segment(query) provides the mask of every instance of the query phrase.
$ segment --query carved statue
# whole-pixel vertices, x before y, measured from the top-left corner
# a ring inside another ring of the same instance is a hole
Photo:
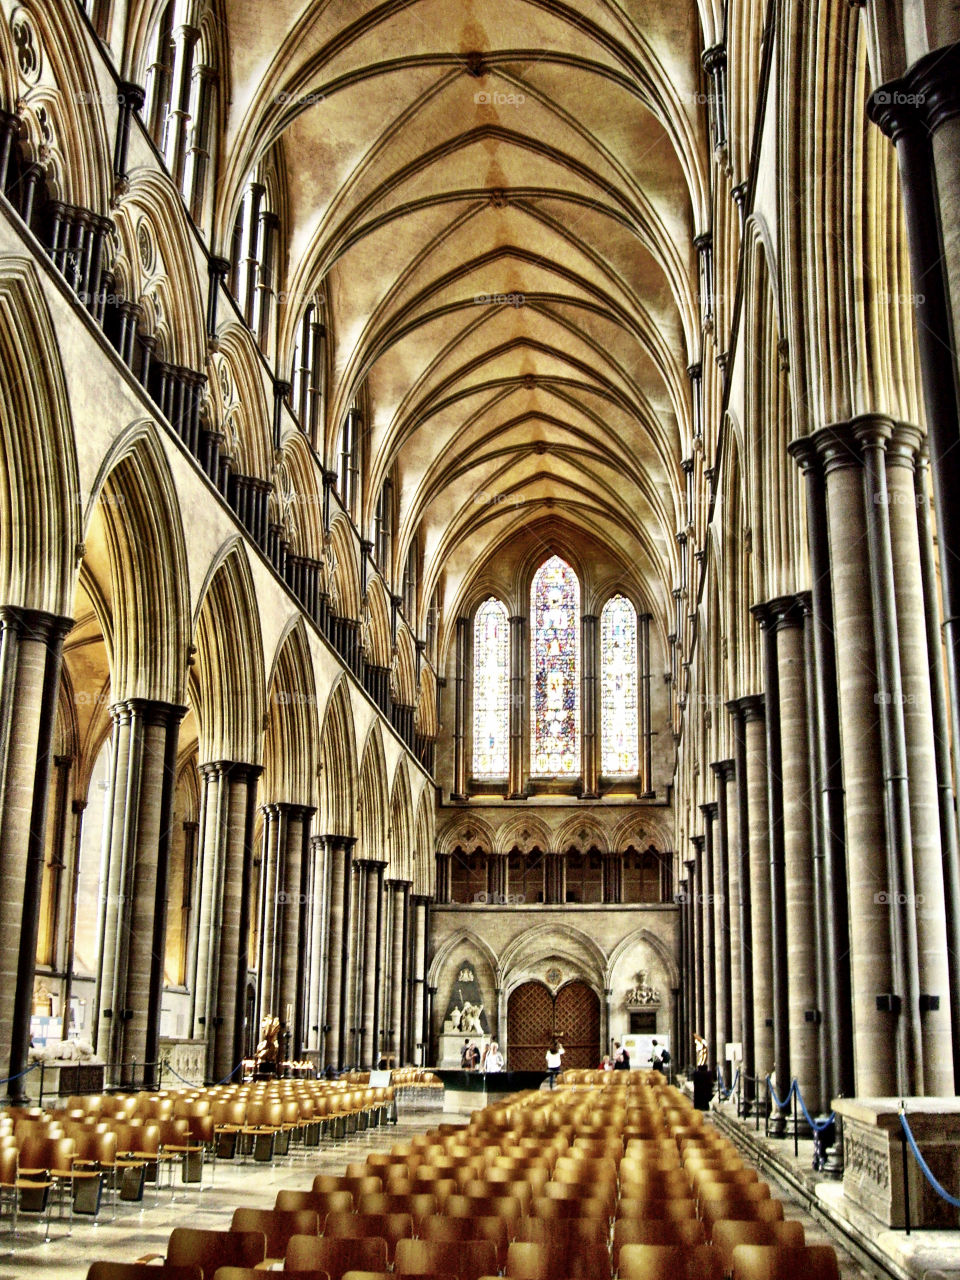
[[[279,1074],[280,1052],[280,1019],[271,1015],[267,1015],[262,1019],[260,1030],[261,1038],[257,1046],[255,1057],[257,1074]]]
[[[452,1026],[453,1031],[459,1032],[461,1029],[461,1024],[464,1011],[456,1006],[450,1011],[449,1020]]]
[[[483,1006],[465,1003],[462,1012],[462,1030],[468,1034],[483,1034],[481,1022],[481,1017]]]

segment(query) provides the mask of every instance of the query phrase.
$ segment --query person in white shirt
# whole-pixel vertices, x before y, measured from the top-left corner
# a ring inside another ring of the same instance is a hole
[[[504,1059],[497,1042],[492,1041],[486,1050],[483,1065],[483,1070],[487,1073],[493,1073],[502,1072],[504,1065]]]
[[[562,1066],[562,1057],[565,1051],[563,1047],[555,1038],[550,1048],[546,1053],[546,1061],[548,1078],[551,1089],[555,1088],[556,1078]]]

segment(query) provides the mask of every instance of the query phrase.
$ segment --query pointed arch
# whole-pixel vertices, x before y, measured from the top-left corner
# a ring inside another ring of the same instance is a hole
[[[413,855],[413,864],[412,873],[413,893],[430,897],[434,896],[436,889],[436,860],[434,854],[436,843],[435,829],[436,811],[433,799],[433,791],[429,783],[424,783],[417,804]]]
[[[265,691],[263,647],[257,603],[246,546],[239,537],[229,544],[212,567],[202,593],[195,626],[197,709],[199,725],[198,754],[201,764],[222,760],[255,764],[261,761]]]
[[[358,798],[357,757],[353,709],[350,698],[350,686],[345,676],[341,676],[330,695],[325,712],[321,736],[320,829],[323,834],[350,836],[355,834]]]
[[[414,817],[408,767],[405,757],[401,757],[395,774],[390,805],[390,860],[386,874],[391,879],[413,881],[413,839]]]
[[[167,460],[153,422],[134,424],[115,443],[103,463],[88,509],[91,520],[95,513],[102,524],[110,564],[113,634],[111,661],[112,692],[118,701],[139,697],[180,704],[184,699],[190,619],[189,574],[180,504]]]
[[[489,854],[494,851],[494,836],[490,825],[474,814],[459,816],[444,828],[437,841],[437,853],[451,854],[457,847],[471,851],[477,849]]]
[[[24,259],[5,259],[0,277],[0,465],[0,526],[5,532],[0,547],[0,603],[66,616],[72,606],[76,548],[81,540],[80,525],[81,500],[74,432],[57,342],[46,301],[40,289],[34,265]]]
[[[412,707],[416,705],[417,699],[416,657],[414,638],[406,623],[400,623],[397,632],[396,657],[394,665],[396,694],[396,700],[402,705]]]
[[[554,840],[556,852],[566,852],[571,849],[575,849],[582,854],[586,854],[589,850],[594,849],[601,853],[607,853],[610,848],[608,835],[602,823],[587,815],[573,814],[562,823],[555,834]]]
[[[359,568],[355,543],[349,521],[346,517],[341,517],[333,522],[328,539],[333,558],[330,586],[334,611],[341,617],[356,620],[361,618],[361,598]]]
[[[555,553],[544,561],[533,577],[530,593],[530,773],[534,776],[576,775],[581,771],[580,630],[581,580],[570,564]]]
[[[315,808],[317,803],[317,776],[319,760],[319,736],[316,689],[308,639],[302,617],[298,616],[287,628],[280,642],[270,679],[268,701],[268,724],[264,745],[264,796],[269,803],[286,803]]]
[[[233,422],[232,445],[238,449],[237,469],[242,474],[270,478],[272,455],[272,410],[264,384],[262,359],[256,347],[250,330],[232,317],[218,329],[219,354],[218,369],[224,401],[229,394],[229,402],[225,407],[225,416]]]
[[[553,850],[553,841],[549,830],[545,822],[531,814],[522,814],[504,823],[496,833],[495,852],[501,854],[508,854],[515,848],[524,853],[537,849],[544,853]]]
[[[364,631],[364,648],[368,664],[382,668],[390,668],[392,664],[392,647],[391,606],[383,582],[378,576],[369,582],[366,595],[366,619]]]
[[[361,764],[359,782],[359,821],[357,857],[378,861],[389,861],[389,819],[390,815],[386,763],[380,721],[375,721],[366,741]]]

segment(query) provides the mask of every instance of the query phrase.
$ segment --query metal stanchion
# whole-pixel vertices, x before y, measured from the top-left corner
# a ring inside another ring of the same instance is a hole
[[[795,1158],[798,1158],[799,1152],[798,1123],[798,1087],[795,1080],[793,1083],[793,1110],[794,1132],[794,1148]]]
[[[905,1225],[906,1235],[909,1236],[911,1232],[911,1222],[910,1205],[909,1182],[907,1160],[907,1139],[905,1133],[901,1127],[902,1172],[904,1199]]]

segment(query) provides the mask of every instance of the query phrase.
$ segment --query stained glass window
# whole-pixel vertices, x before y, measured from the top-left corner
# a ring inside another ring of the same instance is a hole
[[[535,776],[578,775],[580,770],[580,591],[578,579],[569,565],[555,555],[543,564],[534,577],[531,594],[532,704],[531,729],[531,773]]]
[[[637,614],[631,602],[620,594],[611,598],[604,607],[601,617],[601,770],[603,775],[638,775],[639,769],[638,713]]]
[[[474,624],[473,739],[473,777],[492,778],[506,777],[509,772],[509,627],[506,607],[499,601],[491,597],[477,609]]]

